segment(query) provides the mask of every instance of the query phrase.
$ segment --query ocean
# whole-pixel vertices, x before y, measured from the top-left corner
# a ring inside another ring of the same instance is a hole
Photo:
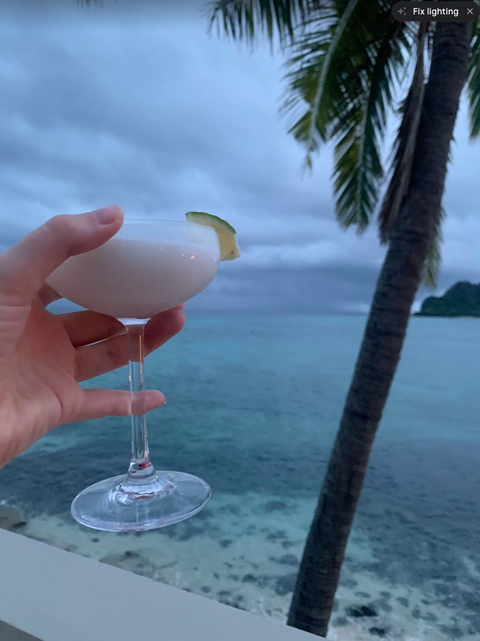
[[[160,530],[133,534],[103,533],[81,527],[72,520],[68,508],[73,497],[87,485],[126,470],[130,452],[128,419],[111,418],[59,427],[0,472],[0,501],[22,507],[29,519],[20,533],[264,616],[285,619],[302,550],[338,424],[366,319],[362,316],[316,316],[191,315],[183,332],[147,360],[146,373],[148,385],[163,390],[168,405],[149,414],[150,450],[157,469],[175,469],[199,475],[210,483],[214,496],[203,511],[188,521]],[[479,410],[480,323],[473,319],[414,318],[411,322],[402,359],[373,451],[368,476],[354,525],[335,605],[329,640],[362,641],[383,638],[398,641],[480,640],[480,445]],[[127,369],[123,369],[91,382],[91,386],[128,387]]]

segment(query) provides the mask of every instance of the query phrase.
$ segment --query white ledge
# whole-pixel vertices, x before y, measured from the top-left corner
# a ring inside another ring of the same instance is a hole
[[[32,641],[28,634],[42,641],[130,641],[139,637],[150,640],[185,641],[312,641],[318,637],[283,625],[276,621],[251,614],[213,601],[53,547],[0,529],[0,638],[4,641]]]

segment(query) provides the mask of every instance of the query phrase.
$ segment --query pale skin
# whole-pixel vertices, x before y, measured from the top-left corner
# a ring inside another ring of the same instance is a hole
[[[69,256],[86,252],[103,244],[119,230],[123,222],[123,211],[118,206],[110,206],[89,213],[55,217],[0,255],[0,467],[19,455],[54,427],[71,422],[111,416],[126,416],[131,414],[129,391],[102,389],[83,390],[78,383],[123,366],[128,362],[126,334],[123,325],[115,319],[89,310],[61,315],[51,313],[46,306],[60,297],[43,281]],[[147,354],[162,345],[182,329],[186,317],[179,307],[157,315],[147,323],[145,333],[145,345]],[[145,398],[147,412],[164,404],[165,398],[159,390],[148,390]]]

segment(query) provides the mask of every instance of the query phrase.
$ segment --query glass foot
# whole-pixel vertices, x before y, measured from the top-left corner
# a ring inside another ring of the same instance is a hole
[[[205,506],[211,495],[211,489],[205,481],[188,473],[159,471],[145,481],[131,480],[125,475],[118,476],[101,481],[83,490],[72,502],[71,511],[73,518],[84,526],[99,530],[117,532],[142,531],[160,528],[182,521],[196,514]]]

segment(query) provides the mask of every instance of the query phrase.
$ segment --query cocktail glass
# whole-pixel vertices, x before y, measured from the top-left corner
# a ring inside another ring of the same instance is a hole
[[[103,480],[85,489],[73,501],[70,512],[79,523],[99,530],[120,532],[149,530],[169,525],[191,517],[202,509],[212,494],[206,481],[186,473],[170,471],[156,471],[150,460],[145,412],[144,351],[144,327],[151,317],[185,302],[200,293],[214,278],[220,261],[220,250],[218,236],[214,229],[186,222],[127,219],[118,233],[104,245],[92,251],[67,259],[48,279],[48,284],[66,299],[94,311],[113,316],[122,322],[126,329],[129,353],[129,374],[131,397],[131,426],[132,436],[131,461],[126,474]]]

